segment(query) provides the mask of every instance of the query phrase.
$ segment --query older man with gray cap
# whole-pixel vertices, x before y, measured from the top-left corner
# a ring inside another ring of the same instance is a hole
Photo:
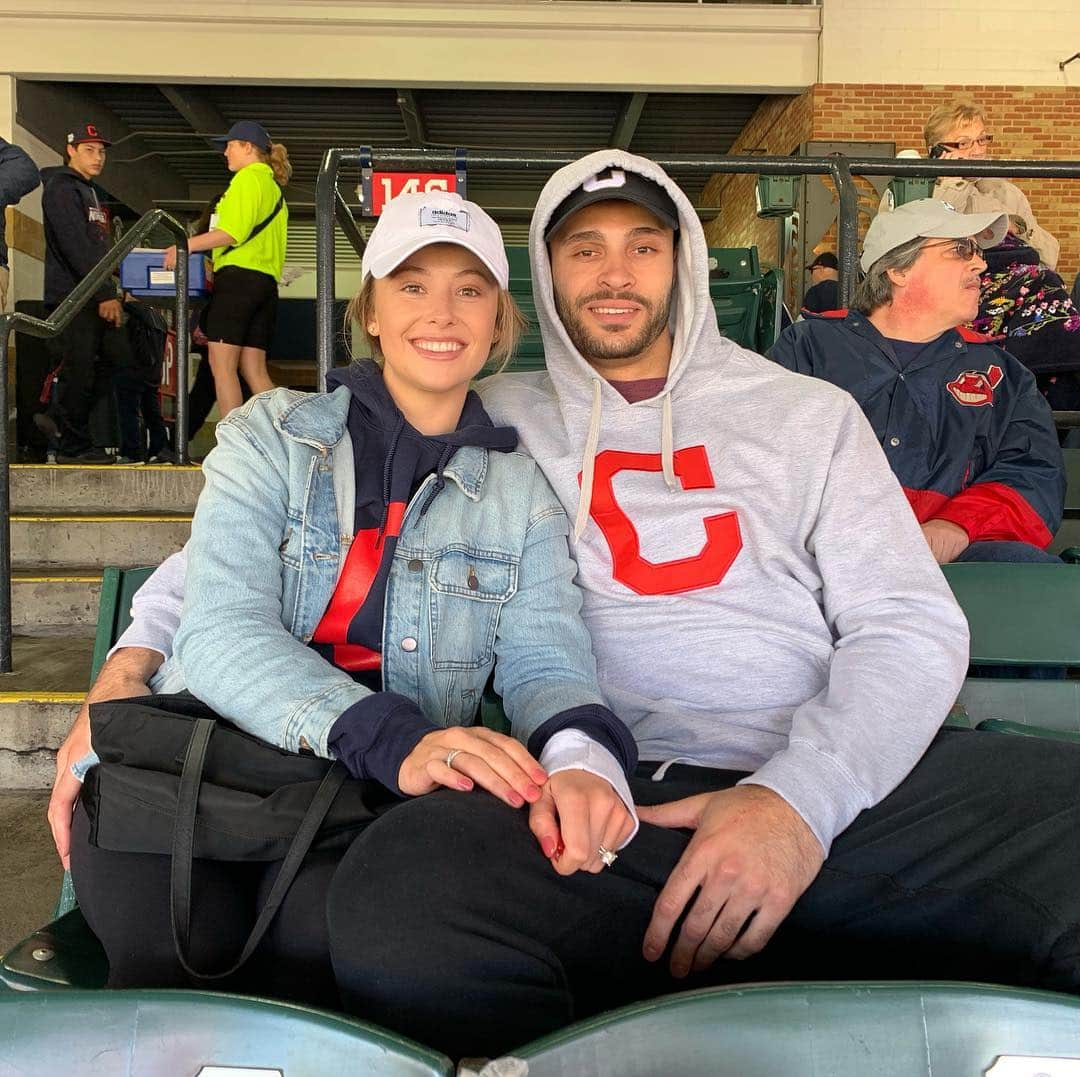
[[[926,198],[877,215],[867,233],[860,265],[866,273],[850,310],[810,317],[784,332],[770,356],[790,370],[826,380],[852,393],[867,416],[940,564],[955,561],[1059,561],[1046,551],[1062,518],[1065,483],[1063,462],[1050,412],[1030,372],[1010,354],[962,326],[978,314],[980,275],[985,266],[980,251],[999,242],[1009,226],[1005,214],[960,214],[946,202]]]

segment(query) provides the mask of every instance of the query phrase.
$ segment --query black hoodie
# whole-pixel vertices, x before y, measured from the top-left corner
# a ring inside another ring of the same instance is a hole
[[[399,765],[423,735],[438,727],[423,716],[411,699],[381,690],[381,647],[386,585],[406,505],[423,482],[431,473],[436,476],[419,509],[422,516],[445,487],[443,472],[459,446],[467,445],[508,453],[517,447],[517,433],[512,427],[495,427],[476,394],[469,391],[457,429],[444,435],[422,435],[406,421],[384,384],[380,368],[368,359],[329,372],[328,390],[344,385],[353,393],[347,422],[354,453],[356,483],[354,538],[338,585],[310,646],[376,693],[349,708],[330,730],[329,745],[357,777],[374,777],[395,791]]]
[[[44,284],[44,301],[50,308],[58,305],[104,256],[110,247],[109,211],[100,204],[94,184],[69,167],[45,170],[45,186],[42,198],[46,250]],[[92,301],[98,303],[116,298],[116,288],[108,279],[95,294]]]

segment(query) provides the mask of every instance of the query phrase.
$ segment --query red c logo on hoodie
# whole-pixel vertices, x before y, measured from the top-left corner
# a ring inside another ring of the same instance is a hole
[[[721,582],[741,549],[742,543],[737,513],[732,511],[704,518],[706,541],[700,552],[692,557],[654,563],[641,557],[639,536],[631,520],[617,502],[613,487],[613,478],[621,471],[662,472],[660,453],[639,453],[605,450],[595,457],[594,484],[590,513],[602,532],[612,554],[614,578],[637,593],[649,595],[674,594],[716,586]],[[715,488],[704,445],[699,445],[675,451],[674,470],[684,490]]]

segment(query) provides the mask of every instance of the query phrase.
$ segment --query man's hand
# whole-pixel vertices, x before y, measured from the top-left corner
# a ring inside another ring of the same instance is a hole
[[[937,564],[947,564],[955,560],[970,544],[967,532],[957,524],[941,519],[934,519],[922,524],[922,530]]]
[[[560,875],[570,875],[579,870],[598,873],[606,866],[597,853],[601,845],[613,852],[619,849],[634,830],[634,820],[622,799],[607,780],[584,770],[568,769],[551,776],[543,787],[540,799],[530,806],[529,826],[544,853]]]
[[[70,772],[70,766],[91,752],[89,704],[98,701],[143,696],[149,693],[147,681],[164,659],[159,652],[143,648],[124,648],[116,653],[107,661],[89,692],[67,737],[58,751],[56,776],[47,811],[47,816],[58,854],[65,870],[70,868],[70,843],[72,814],[83,784]]]
[[[818,873],[824,860],[823,849],[805,821],[782,797],[764,786],[742,785],[714,793],[707,793],[656,806],[637,808],[640,821],[663,827],[692,829],[696,831],[657,899],[642,947],[646,960],[655,961],[664,953],[677,919],[689,908],[671,955],[670,970],[678,978],[709,968],[719,958],[744,959],[761,950]]]
[[[114,299],[98,303],[98,309],[99,317],[115,327],[119,327],[122,321],[123,309],[119,300]]]

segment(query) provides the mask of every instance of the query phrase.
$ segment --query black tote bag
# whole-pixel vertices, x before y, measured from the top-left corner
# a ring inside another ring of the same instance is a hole
[[[187,972],[204,979],[218,979],[233,973],[248,959],[268,927],[310,849],[345,848],[365,826],[402,799],[377,782],[351,779],[341,763],[282,750],[234,727],[188,693],[99,702],[90,706],[91,742],[101,762],[86,775],[81,799],[90,823],[90,844],[104,850],[171,855],[172,923],[178,958]],[[230,968],[214,972],[196,971],[189,964],[191,862],[194,858],[237,862],[282,861],[276,880],[238,960]]]

